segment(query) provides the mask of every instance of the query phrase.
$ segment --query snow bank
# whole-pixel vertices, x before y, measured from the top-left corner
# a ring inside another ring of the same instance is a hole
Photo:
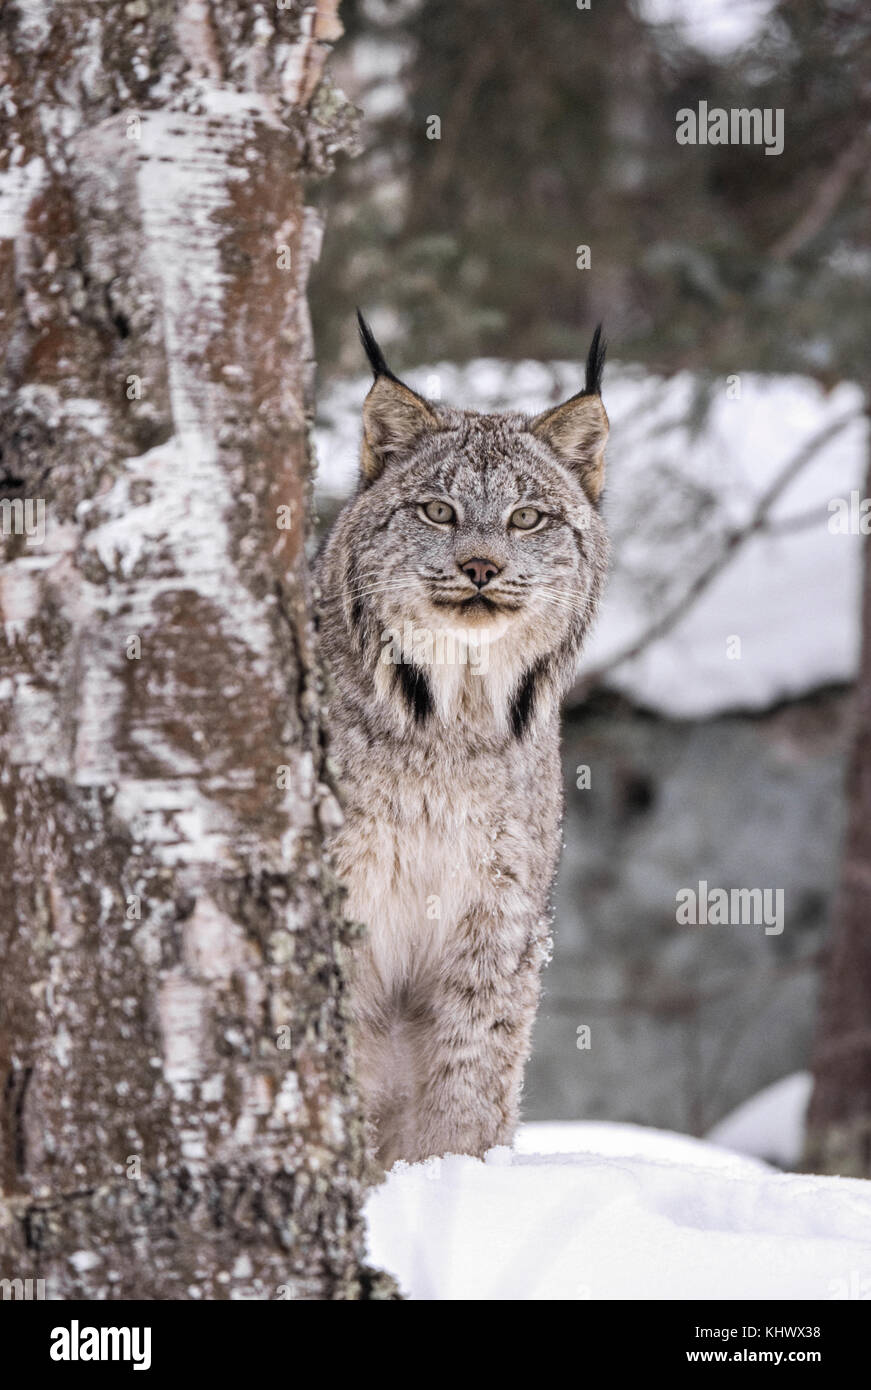
[[[632,1124],[604,1122],[558,1122],[531,1122],[520,1127],[514,1145],[514,1154],[535,1157],[562,1155],[592,1154],[598,1157],[659,1160],[738,1173],[769,1170],[766,1162],[748,1156],[737,1146],[718,1147],[688,1135]]]
[[[859,388],[845,383],[828,394],[808,378],[741,375],[739,398],[725,380],[715,385],[702,427],[692,424],[700,381],[688,372],[663,381],[637,368],[612,364],[607,370],[605,398],[612,425],[605,513],[614,541],[614,566],[600,617],[582,662],[582,671],[609,663],[679,600],[695,576],[706,566],[726,530],[743,526],[778,472],[819,432],[825,437],[813,457],[784,492],[770,514],[776,529],[750,540],[680,622],[632,661],[622,661],[607,681],[641,704],[680,717],[702,717],[729,709],[762,709],[825,684],[851,680],[857,665],[861,540],[858,534],[832,532],[829,505],[863,487],[867,429]],[[431,397],[478,408],[535,411],[578,390],[578,363],[508,363],[482,358],[462,368],[444,364],[407,373],[409,382]],[[339,382],[323,395],[315,438],[319,461],[318,488],[323,495],[346,496],[356,480],[361,406],[370,378]]]
[[[370,1260],[393,1273],[408,1297],[425,1300],[723,1299],[838,1299],[858,1296],[855,1290],[871,1290],[871,1184],[846,1179],[782,1174],[699,1141],[635,1127],[579,1124],[523,1126],[515,1150],[494,1149],[483,1162],[459,1155],[412,1166],[398,1165],[366,1204]]]
[[[794,1168],[800,1163],[804,1142],[806,1114],[812,1087],[812,1078],[808,1072],[799,1072],[786,1077],[767,1087],[735,1109],[710,1131],[708,1137],[711,1144],[746,1155],[750,1155],[783,1168]]]

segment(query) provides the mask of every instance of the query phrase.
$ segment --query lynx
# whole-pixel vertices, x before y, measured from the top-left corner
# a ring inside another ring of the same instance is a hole
[[[381,1165],[452,1153],[478,1155],[512,1140],[550,930],[549,899],[560,850],[562,791],[559,755],[559,707],[599,600],[607,563],[607,540],[599,509],[608,421],[600,396],[605,347],[598,327],[589,350],[584,390],[534,418],[515,413],[491,415],[450,408],[424,399],[391,372],[364,318],[359,329],[375,377],[364,406],[359,489],[338,516],[318,563],[320,641],[332,682],[326,716],[345,809],[331,846],[334,865],[347,890],[346,915],[366,925],[351,963],[351,1006],[355,1068]]]

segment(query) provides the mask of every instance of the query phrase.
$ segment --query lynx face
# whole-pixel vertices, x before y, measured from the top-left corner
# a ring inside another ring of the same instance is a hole
[[[436,634],[443,632],[482,651],[489,647],[489,660],[512,668],[558,648],[589,620],[591,604],[598,590],[604,542],[602,522],[582,486],[519,416],[486,417],[441,412],[438,425],[427,429],[407,454],[393,458],[360,497],[355,507],[356,589],[387,629],[411,627]],[[497,642],[510,650],[496,652]]]
[[[342,582],[346,621],[357,637],[359,653],[372,665],[379,697],[410,700],[417,718],[432,711],[453,718],[459,705],[480,704],[482,714],[517,723],[517,701],[527,686],[543,710],[547,694],[556,700],[572,678],[576,655],[595,610],[606,565],[607,544],[597,505],[602,483],[607,418],[597,390],[602,357],[596,336],[588,365],[588,390],[535,419],[516,414],[486,415],[430,404],[391,374],[364,325],[364,339],[377,376],[365,403],[361,487],[342,520],[347,555]]]

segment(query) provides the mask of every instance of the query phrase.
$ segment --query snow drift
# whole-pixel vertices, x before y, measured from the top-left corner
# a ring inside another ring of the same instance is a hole
[[[856,1180],[778,1173],[759,1161],[692,1139],[633,1126],[580,1124],[522,1126],[515,1149],[493,1149],[483,1161],[455,1155],[411,1166],[398,1164],[367,1202],[369,1252],[372,1263],[393,1273],[406,1296],[419,1300],[871,1299],[871,1185]]]

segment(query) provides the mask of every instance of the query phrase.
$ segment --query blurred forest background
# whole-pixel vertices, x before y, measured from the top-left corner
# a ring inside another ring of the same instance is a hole
[[[715,372],[735,369],[810,373],[829,383],[866,371],[871,231],[868,214],[871,13],[859,0],[709,0],[704,4],[596,2],[583,11],[571,0],[504,0],[496,6],[481,0],[343,0],[345,35],[332,62],[336,81],[362,110],[361,150],[323,190],[329,210],[324,250],[313,288],[321,369],[355,368],[359,361],[349,304],[377,307],[385,340],[400,343],[406,362],[477,357],[576,357],[591,323],[604,318],[621,356],[667,371],[683,366]],[[677,145],[674,113],[703,99],[711,106],[779,108],[785,112],[786,148],[773,158],[760,146]],[[575,247],[591,247],[591,271],[578,273]],[[433,115],[441,121],[440,139],[431,138]]]
[[[320,507],[326,518],[351,485],[364,384],[352,307],[363,305],[393,365],[427,393],[468,405],[540,408],[569,388],[595,323],[604,319],[612,353],[604,394],[614,427],[606,509],[615,544],[615,570],[596,640],[568,713],[565,736],[566,848],[556,898],[555,959],[549,968],[524,1107],[529,1118],[625,1119],[702,1134],[762,1088],[808,1068],[831,922],[847,824],[846,772],[855,725],[851,691],[859,660],[861,548],[858,533],[832,534],[830,502],[864,486],[871,253],[871,14],[861,0],[643,0],[539,1],[342,0],[345,34],[331,64],[336,83],[361,110],[359,153],[311,195],[326,209],[326,237],[311,293],[320,376]],[[680,927],[675,920],[675,892],[699,883],[784,890],[786,929]],[[785,146],[775,157],[761,145],[678,145],[675,113],[699,105],[783,110]],[[871,1117],[871,1053],[862,1062]],[[738,661],[727,642],[744,636]]]

